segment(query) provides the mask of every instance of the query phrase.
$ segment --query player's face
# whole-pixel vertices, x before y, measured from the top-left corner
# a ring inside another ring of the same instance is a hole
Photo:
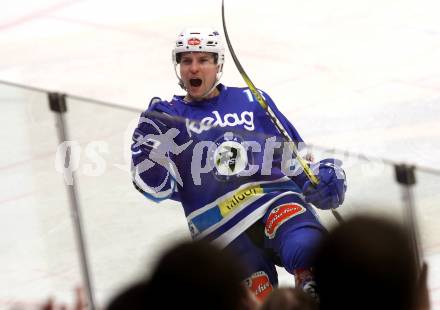
[[[204,95],[212,88],[216,80],[216,76],[218,68],[213,54],[204,52],[193,52],[191,53],[184,53],[181,58],[180,65],[180,73],[189,97],[195,100],[202,100]],[[211,98],[219,94],[216,88],[214,91],[205,98]]]

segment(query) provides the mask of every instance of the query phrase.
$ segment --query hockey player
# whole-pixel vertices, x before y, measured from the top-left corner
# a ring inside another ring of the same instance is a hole
[[[313,293],[314,287],[311,259],[314,250],[325,230],[318,220],[311,204],[322,209],[336,208],[343,202],[346,188],[345,175],[338,160],[328,159],[310,164],[320,180],[319,186],[313,187],[303,171],[289,159],[289,146],[285,143],[273,124],[247,88],[228,87],[219,83],[225,58],[224,49],[219,33],[211,29],[194,28],[183,31],[178,37],[172,53],[175,70],[180,85],[187,93],[183,96],[174,96],[170,102],[153,98],[133,134],[132,157],[132,173],[134,186],[148,198],[156,201],[171,199],[179,201],[183,206],[193,240],[209,240],[221,247],[230,249],[240,256],[248,268],[245,282],[258,298],[264,298],[278,283],[275,265],[282,266],[295,277],[296,286]],[[299,148],[302,144],[302,139],[294,127],[277,108],[269,96],[262,92],[268,104]]]

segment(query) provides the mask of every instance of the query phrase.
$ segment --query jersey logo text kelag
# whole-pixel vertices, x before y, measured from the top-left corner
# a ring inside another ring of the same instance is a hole
[[[224,127],[228,126],[233,127],[241,125],[248,131],[252,131],[255,129],[254,125],[254,121],[253,112],[243,111],[240,116],[236,113],[227,113],[222,117],[218,111],[212,111],[215,117],[206,117],[199,121],[192,121],[188,119],[186,121],[186,126],[188,134],[191,138],[193,132],[194,133],[199,134],[210,129],[210,128],[219,126],[220,127]]]

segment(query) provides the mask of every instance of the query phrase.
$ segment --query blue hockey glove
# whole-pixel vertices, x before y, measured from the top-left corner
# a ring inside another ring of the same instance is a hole
[[[132,137],[133,143],[131,147],[132,153],[133,156],[140,155],[149,155],[151,151],[158,148],[161,143],[160,138],[163,133],[167,132],[169,128],[159,119],[155,119],[151,117],[152,116],[144,113],[141,115],[140,122],[136,128]]]
[[[303,193],[307,202],[311,203],[317,207],[324,210],[337,208],[343,203],[345,196],[345,192],[347,187],[346,182],[346,176],[344,170],[341,168],[342,162],[336,159],[325,159],[311,165],[312,171],[316,174],[320,181],[318,185],[314,187],[309,180],[304,183],[303,188]]]

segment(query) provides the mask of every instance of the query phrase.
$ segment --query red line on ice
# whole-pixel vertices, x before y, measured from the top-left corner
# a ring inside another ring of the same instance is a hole
[[[70,5],[71,5],[83,0],[69,0],[59,3],[57,3],[51,6],[37,10],[33,12],[6,22],[2,24],[0,24],[0,31],[17,26],[36,19],[42,17],[47,14],[58,10]]]

